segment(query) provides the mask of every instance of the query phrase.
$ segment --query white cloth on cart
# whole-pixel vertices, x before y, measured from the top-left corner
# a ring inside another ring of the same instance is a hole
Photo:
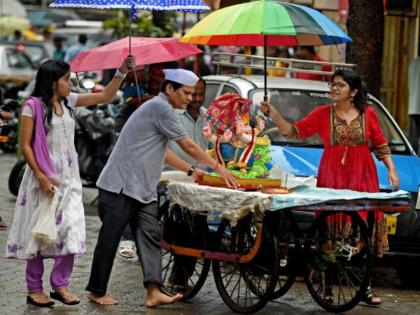
[[[224,218],[230,219],[232,225],[236,224],[238,220],[246,216],[249,212],[253,212],[261,216],[268,210],[273,211],[291,207],[313,205],[329,201],[340,200],[373,199],[388,199],[409,198],[411,193],[401,190],[396,192],[384,193],[370,193],[335,189],[304,186],[295,187],[291,193],[278,195],[271,195],[259,192],[245,191],[194,184],[192,178],[187,176],[185,173],[177,171],[163,172],[161,179],[169,182],[167,186],[171,204],[177,204],[194,212],[209,212],[217,210],[221,211]]]
[[[359,192],[350,190],[313,187],[304,186],[300,186],[293,189],[293,192],[289,194],[279,195],[273,195],[272,203],[268,210],[273,211],[286,208],[318,204],[329,201],[340,200],[373,199],[387,199],[410,198],[410,193],[403,190],[388,193],[382,192],[375,193]]]
[[[229,220],[233,226],[236,225],[238,220],[244,217],[251,212],[256,213],[260,218],[269,207],[272,201],[272,195],[265,194],[260,192],[246,192],[238,190],[200,185],[193,183],[191,177],[186,176],[185,172],[172,171],[162,173],[161,180],[169,180],[167,187],[171,205],[177,204],[194,212],[203,212],[221,211],[223,217]]]

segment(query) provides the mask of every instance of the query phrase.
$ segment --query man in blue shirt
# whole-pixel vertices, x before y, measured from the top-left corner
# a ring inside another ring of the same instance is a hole
[[[70,63],[78,54],[87,49],[86,42],[87,44],[87,36],[84,34],[80,34],[78,40],[78,44],[71,46],[66,53],[64,60],[65,62]]]

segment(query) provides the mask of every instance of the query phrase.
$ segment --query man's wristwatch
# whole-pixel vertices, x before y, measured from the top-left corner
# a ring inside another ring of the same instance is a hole
[[[123,79],[125,78],[126,74],[122,72],[121,71],[118,67],[115,72],[114,77],[120,78]]]
[[[187,174],[188,176],[192,176],[193,173],[196,167],[195,167],[193,164],[189,170],[188,170]]]

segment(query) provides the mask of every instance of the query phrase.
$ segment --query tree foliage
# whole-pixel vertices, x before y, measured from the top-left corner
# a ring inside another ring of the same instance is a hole
[[[162,16],[162,13],[155,15],[148,11],[138,11],[137,22],[131,22],[131,36],[142,37],[171,37],[175,30],[175,26],[172,22],[175,13],[171,12],[165,12]],[[118,38],[122,38],[129,35],[130,11],[128,10],[123,10],[123,16],[118,18],[110,19],[104,21],[104,28],[109,29],[113,29],[114,36]]]

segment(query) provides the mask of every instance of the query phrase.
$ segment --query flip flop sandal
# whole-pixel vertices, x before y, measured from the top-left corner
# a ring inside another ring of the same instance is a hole
[[[0,218],[0,229],[7,229],[8,226],[6,222]]]
[[[120,242],[119,251],[119,255],[125,258],[134,258],[135,256],[136,255],[133,247],[134,247],[134,242],[132,241],[122,241]]]
[[[322,293],[321,291],[320,295],[323,301],[327,303],[333,303],[334,301],[334,295],[331,289],[332,288],[326,288]]]
[[[32,297],[28,295],[26,301],[27,304],[34,305],[40,307],[52,307],[55,303],[55,302],[51,300],[45,303],[42,303],[38,302],[32,298]]]
[[[369,305],[373,305],[373,306],[381,304],[381,301],[379,297],[374,293],[370,287],[368,287],[362,299],[363,302]]]
[[[80,303],[80,299],[75,300],[71,301],[65,299],[64,294],[62,294],[56,291],[52,292],[50,292],[50,296],[51,298],[59,301],[67,305],[75,305]]]

